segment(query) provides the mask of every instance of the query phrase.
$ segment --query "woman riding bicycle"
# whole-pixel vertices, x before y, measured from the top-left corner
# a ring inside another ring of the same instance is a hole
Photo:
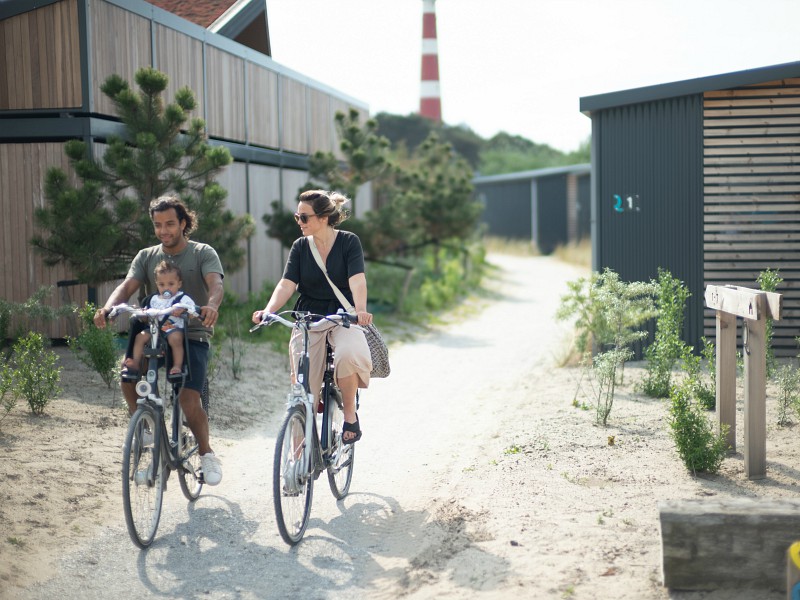
[[[300,296],[292,309],[324,315],[334,314],[343,307],[314,256],[312,243],[316,246],[329,277],[355,309],[359,325],[370,325],[373,315],[367,311],[367,284],[361,242],[355,234],[334,228],[348,217],[343,205],[349,200],[340,193],[312,189],[300,195],[297,211],[294,215],[303,235],[293,243],[283,274],[264,309],[253,313],[253,322],[259,323],[264,313],[277,313],[297,290]],[[334,375],[343,397],[344,413],[343,442],[349,444],[358,441],[362,434],[356,410],[356,395],[358,388],[368,388],[372,366],[370,351],[362,330],[354,327],[337,327],[332,325],[309,332],[309,387],[316,395],[321,388],[326,354],[325,341],[329,341],[335,352],[335,364]],[[290,355],[296,356],[302,344],[301,333],[295,329],[290,342]],[[292,382],[296,380],[296,363],[292,360]]]

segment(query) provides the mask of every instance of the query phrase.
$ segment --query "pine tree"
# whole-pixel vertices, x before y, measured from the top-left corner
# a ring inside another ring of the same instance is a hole
[[[150,67],[138,70],[134,79],[140,90],[135,93],[119,75],[111,75],[100,89],[111,99],[126,129],[124,138],[110,135],[102,160],[91,156],[87,145],[78,139],[65,143],[65,152],[82,185],[73,187],[66,172],[57,168],[49,169],[45,177],[45,197],[49,203],[35,212],[36,222],[42,233],[35,235],[30,243],[43,254],[46,265],[66,263],[81,282],[95,284],[114,279],[125,273],[131,260],[140,249],[156,243],[148,209],[150,201],[168,192],[177,192],[188,206],[198,214],[199,226],[192,238],[215,246],[226,271],[234,271],[244,266],[245,252],[239,243],[253,234],[254,227],[250,215],[237,217],[225,208],[226,191],[213,179],[232,159],[227,149],[208,145],[204,120],[188,116],[197,107],[193,92],[187,86],[177,91],[174,102],[165,105],[162,96],[169,82],[166,75]]]

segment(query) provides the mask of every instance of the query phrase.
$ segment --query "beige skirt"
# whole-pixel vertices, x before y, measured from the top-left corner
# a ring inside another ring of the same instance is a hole
[[[323,381],[325,354],[325,342],[327,338],[335,350],[334,365],[334,375],[337,380],[354,374],[358,376],[358,388],[368,388],[372,367],[371,354],[362,329],[356,326],[347,328],[329,323],[309,332],[309,382],[311,391],[317,399]],[[292,381],[296,380],[297,363],[302,349],[302,332],[294,328],[290,342],[291,369]]]

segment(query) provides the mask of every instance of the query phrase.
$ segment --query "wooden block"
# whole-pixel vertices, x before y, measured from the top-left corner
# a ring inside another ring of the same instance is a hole
[[[772,590],[786,591],[787,583],[785,569],[787,550],[800,536],[800,500],[769,500],[746,498],[665,501],[659,504],[662,544],[662,568],[663,584],[668,588],[686,590],[703,590],[735,588],[755,591]]]

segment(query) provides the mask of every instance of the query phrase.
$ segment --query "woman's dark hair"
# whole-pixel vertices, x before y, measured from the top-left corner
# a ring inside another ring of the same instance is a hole
[[[156,212],[162,212],[171,209],[175,209],[178,219],[185,221],[185,227],[183,231],[184,238],[189,238],[190,234],[196,230],[197,226],[197,214],[193,211],[189,210],[177,194],[167,194],[157,198],[150,203],[149,210],[151,220]]]
[[[343,206],[350,200],[341,193],[322,190],[310,190],[302,193],[299,197],[299,201],[307,203],[311,206],[315,215],[319,217],[328,217],[328,225],[333,227],[341,223],[349,217],[349,211]]]

